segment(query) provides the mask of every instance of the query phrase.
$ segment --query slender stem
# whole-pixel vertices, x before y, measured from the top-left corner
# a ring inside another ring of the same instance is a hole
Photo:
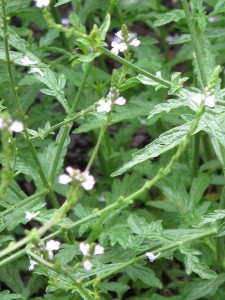
[[[101,128],[100,134],[99,135],[98,140],[93,151],[90,159],[86,168],[86,171],[90,170],[91,167],[97,154],[102,141],[104,137],[105,132],[107,128],[108,124],[107,125],[103,125]]]
[[[199,167],[199,160],[200,144],[200,134],[196,134],[192,139],[193,143],[193,154],[192,171],[192,179],[194,179],[197,175]]]
[[[195,28],[193,18],[189,8],[189,5],[187,0],[182,0],[183,4],[184,11],[185,13],[186,19],[188,26],[192,41],[194,50],[195,51],[196,59],[200,75],[203,86],[203,88],[207,86],[207,78],[204,65],[205,64],[204,60],[204,56],[202,52],[202,47],[199,40],[197,32]]]
[[[151,252],[154,254],[154,255],[165,252],[169,250],[173,250],[178,248],[182,245],[186,243],[206,237],[213,236],[217,233],[217,229],[214,227],[207,230],[204,230],[204,232],[185,239],[174,242],[166,246],[158,248]],[[146,254],[143,254],[139,256],[128,261],[118,267],[111,270],[98,277],[97,279],[91,280],[85,284],[85,286],[89,286],[98,283],[102,280],[114,274],[115,273],[117,273],[127,267],[141,260],[146,259]]]
[[[7,19],[5,7],[5,0],[2,0],[3,25],[4,27],[4,44],[6,60],[7,67],[9,78],[10,84],[12,91],[15,103],[20,116],[25,126],[24,130],[25,136],[33,158],[36,165],[42,181],[44,185],[49,191],[49,195],[52,202],[53,206],[57,208],[60,207],[60,206],[55,195],[52,190],[50,186],[43,170],[40,162],[35,148],[30,138],[29,132],[27,130],[27,125],[26,118],[19,100],[17,92],[17,88],[15,84],[11,63],[9,52],[9,45],[8,40],[9,36],[7,23]]]
[[[52,132],[59,128],[60,128],[65,125],[69,124],[80,117],[82,117],[86,115],[88,113],[92,111],[93,111],[96,106],[95,104],[90,106],[86,109],[81,111],[73,116],[69,117],[67,117],[64,121],[60,122],[55,125],[54,125],[44,132],[44,136],[46,137]],[[31,140],[36,139],[42,137],[38,134],[32,137],[31,136]]]
[[[59,135],[62,131],[61,139],[60,139],[56,154],[52,167],[50,174],[50,182],[53,183],[56,171],[62,151],[63,148],[66,140],[69,134],[72,125],[71,123],[61,128]],[[87,66],[81,82],[81,84],[78,90],[75,98],[69,113],[69,116],[71,116],[76,110],[80,100],[88,77],[91,70],[92,64],[92,62],[90,62]]]
[[[61,24],[61,17],[57,6],[56,8],[55,5],[56,1],[54,0],[51,3],[51,9],[53,16],[54,20],[56,23],[57,24]],[[65,33],[64,32],[60,32],[60,35],[61,43],[64,49],[68,50],[69,51],[70,49],[68,41],[65,36]]]
[[[173,85],[170,82],[163,79],[159,78],[152,74],[138,67],[126,60],[114,54],[110,51],[103,47],[99,47],[98,50],[104,54],[110,57],[114,60],[124,65],[140,74],[141,74],[149,78],[154,81],[159,83],[168,88],[169,88]]]

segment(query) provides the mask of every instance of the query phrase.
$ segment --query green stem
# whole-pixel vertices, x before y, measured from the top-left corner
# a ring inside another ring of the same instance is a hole
[[[97,154],[102,141],[104,137],[104,135],[108,125],[108,123],[104,125],[101,128],[100,134],[99,135],[98,140],[92,153],[91,157],[85,170],[88,171],[89,171],[92,165]]]
[[[202,46],[199,40],[197,32],[195,28],[193,18],[189,8],[189,5],[187,0],[182,0],[183,4],[184,11],[185,13],[186,19],[188,26],[192,41],[194,50],[195,51],[196,59],[200,75],[201,79],[200,77],[204,89],[207,85],[207,78],[204,65],[205,64],[204,59],[204,57],[202,53]]]
[[[193,156],[192,173],[192,178],[194,179],[197,175],[199,167],[199,160],[200,144],[200,134],[196,134],[192,139],[193,143]]]
[[[189,238],[182,240],[174,242],[166,246],[156,249],[155,250],[151,252],[155,255],[159,253],[163,253],[169,250],[174,250],[180,247],[180,246],[195,240],[198,240],[205,237],[213,236],[216,234],[217,230],[215,227],[208,230],[204,230],[204,232]],[[94,285],[98,283],[102,280],[116,273],[117,273],[127,267],[141,260],[146,259],[146,254],[142,254],[142,255],[132,259],[118,267],[111,270],[98,277],[97,279],[91,280],[84,285],[87,286]]]
[[[218,237],[216,241],[217,255],[218,261],[221,266],[225,269],[225,239],[223,235],[222,237]],[[223,188],[220,200],[219,209],[225,209],[225,187],[223,187]],[[218,220],[216,224],[218,229],[222,224],[225,221],[222,219],[220,220]]]
[[[51,1],[51,9],[53,16],[54,20],[56,23],[57,24],[62,24],[61,21],[61,17],[59,12],[58,7],[55,7],[56,1],[54,0],[55,1]],[[60,32],[60,36],[61,42],[63,49],[65,49],[69,51],[70,49],[68,41],[65,36],[65,33],[64,32]]]
[[[30,150],[33,158],[36,165],[42,181],[44,185],[49,191],[49,195],[53,206],[57,208],[60,207],[60,206],[55,195],[52,190],[50,186],[43,170],[40,162],[35,148],[30,138],[29,132],[27,130],[27,125],[26,118],[19,100],[17,92],[17,88],[15,84],[11,63],[9,52],[9,45],[8,40],[9,36],[7,23],[7,19],[5,7],[5,0],[2,0],[2,13],[3,17],[4,35],[4,44],[6,60],[7,67],[9,78],[10,84],[12,91],[15,103],[20,116],[25,128],[24,129],[25,136]]]
[[[99,47],[98,50],[102,53],[110,57],[114,60],[124,65],[138,73],[143,75],[166,87],[167,88],[171,88],[172,84],[172,83],[163,79],[159,78],[152,74],[138,67],[126,60],[114,54],[110,51],[103,47]]]
[[[62,151],[65,142],[67,137],[68,137],[72,125],[71,123],[61,128],[60,132],[62,131],[61,139],[60,139],[56,154],[50,174],[50,183],[53,183],[56,171]],[[78,106],[80,100],[88,77],[91,70],[92,64],[92,62],[90,62],[87,66],[81,82],[81,84],[78,90],[75,98],[69,113],[69,117],[75,112]]]
[[[86,115],[88,113],[94,110],[96,106],[95,104],[90,106],[86,109],[81,111],[73,116],[69,117],[67,117],[64,121],[60,122],[55,125],[54,125],[44,132],[44,137],[46,137],[52,132],[61,127],[71,123],[75,120]],[[43,137],[39,135],[39,134],[32,137],[31,136],[31,140],[32,140]]]

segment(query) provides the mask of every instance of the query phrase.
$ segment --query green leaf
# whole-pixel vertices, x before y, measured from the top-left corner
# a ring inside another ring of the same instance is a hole
[[[187,274],[189,275],[193,272],[197,274],[203,279],[212,279],[217,277],[218,276],[214,271],[210,270],[208,266],[200,262],[200,261],[196,255],[202,254],[201,253],[195,250],[192,250],[187,248],[182,245],[182,246],[179,247],[181,253],[184,254],[185,254],[185,266]]]
[[[76,246],[68,244],[64,244],[60,246],[60,250],[58,252],[55,256],[55,258],[58,264],[65,265],[72,261],[77,254],[79,254],[79,252]]]
[[[105,231],[105,234],[109,237],[110,243],[112,247],[117,244],[119,244],[123,249],[127,249],[129,244],[129,237],[131,233],[130,229],[126,226],[128,225],[119,224],[114,226],[113,226]]]
[[[190,300],[205,299],[214,299],[213,297],[215,293],[216,293],[218,289],[225,281],[225,274],[223,273],[218,275],[218,277],[213,279],[207,280],[196,279],[188,284],[184,289],[182,293],[182,299]]]
[[[143,149],[133,154],[133,156],[132,160],[121,167],[117,170],[112,173],[111,176],[117,176],[122,174],[136,165],[141,163],[149,159],[156,157],[169,150],[174,148],[175,147],[184,140],[186,135],[190,128],[190,123],[186,123],[186,124],[179,126],[176,127],[160,135],[159,138],[154,141]]]
[[[212,213],[209,214],[205,216],[202,216],[201,221],[197,224],[196,224],[193,226],[199,228],[207,224],[211,224],[211,225],[215,224],[217,220],[221,220],[221,219],[225,218],[225,210],[221,209],[220,210],[216,210]]]
[[[198,204],[202,197],[205,191],[209,184],[209,177],[208,175],[204,173],[200,173],[197,178],[194,178],[190,191],[190,202],[194,208]]]
[[[15,299],[18,300],[22,299],[22,300],[25,298],[21,295],[17,294],[10,294],[10,291],[7,290],[5,291],[0,292],[0,299],[3,300],[11,300]]]
[[[142,282],[149,286],[154,287],[161,289],[162,287],[162,285],[160,281],[155,275],[153,271],[149,268],[142,266],[139,264],[134,264],[134,265],[129,267],[126,269],[127,273],[128,276],[134,281],[140,280]]]
[[[156,27],[161,26],[167,24],[171,22],[177,22],[185,17],[183,10],[177,9],[163,14],[161,14],[159,15],[157,20],[153,23],[153,27]]]
[[[61,87],[63,83],[65,87],[65,79],[64,75],[61,74],[58,79],[58,82],[57,80],[54,72],[47,68],[45,69],[44,70],[44,76],[41,76],[36,74],[32,75],[38,80],[45,84],[50,89],[44,89],[43,92],[56,97],[61,104],[67,113],[69,110],[69,106],[67,101],[64,95],[64,92]]]
[[[180,99],[176,100],[174,99],[170,99],[172,100],[169,100],[165,103],[161,103],[155,106],[154,108],[150,113],[148,117],[148,124],[150,125],[155,123],[160,117],[166,113],[172,112],[170,111],[184,106],[187,105],[187,101],[184,101]]]
[[[55,4],[55,8],[56,7],[60,6],[69,2],[71,2],[71,0],[57,0],[59,1]]]
[[[59,36],[59,32],[56,30],[51,29],[45,34],[47,35],[42,36],[40,40],[40,44],[39,42],[40,47],[47,46],[51,44],[52,44],[53,41]]]
[[[133,214],[131,215],[130,215],[127,221],[128,223],[128,225],[132,232],[140,236],[144,237],[148,236],[152,234],[156,235],[160,233],[162,230],[161,221],[159,220],[154,222],[148,223],[146,222],[144,218],[141,218]]]
[[[100,37],[100,39],[104,41],[108,30],[111,22],[111,19],[110,14],[107,14],[104,20],[104,21],[99,29]]]

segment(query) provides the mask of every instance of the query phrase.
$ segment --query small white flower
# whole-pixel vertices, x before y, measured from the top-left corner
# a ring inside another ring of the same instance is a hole
[[[123,38],[122,34],[122,30],[121,30],[116,33],[115,34],[121,41]]]
[[[83,180],[81,181],[82,183],[81,182],[82,187],[86,190],[90,190],[94,187],[95,181],[93,176],[89,174],[89,171],[86,171],[82,173]]]
[[[111,52],[116,55],[118,55],[119,52],[125,52],[123,51],[127,50],[127,46],[126,44],[122,42],[123,43],[118,43],[115,41],[114,40],[111,44],[112,47]]]
[[[213,16],[208,18],[208,22],[213,23],[215,23],[217,19],[215,18],[217,17]]]
[[[205,100],[205,105],[211,108],[215,107],[215,105],[217,101],[216,97],[213,95],[208,95],[210,96],[206,96],[204,102]]]
[[[100,245],[96,245],[94,251],[94,255],[100,255],[104,253],[104,247]]]
[[[16,132],[16,133],[20,132],[24,130],[24,126],[22,122],[16,120],[10,125],[9,130],[11,132]]]
[[[158,256],[159,258],[160,253],[159,253],[156,255],[155,256],[152,252],[148,252],[147,251],[146,256],[149,258],[150,262],[154,262],[154,261]]]
[[[15,133],[21,132],[24,128],[24,126],[22,122],[15,120],[17,121],[13,121],[9,127],[8,130],[10,132],[17,132]],[[1,117],[0,119],[0,129],[2,129],[6,127],[7,127],[7,122],[5,122]]]
[[[46,246],[45,247],[48,253],[48,256],[50,260],[53,259],[53,251],[59,250],[60,246],[60,242],[59,241],[51,240],[46,242]]]
[[[190,100],[195,104],[198,106],[200,106],[201,102],[204,101],[204,95],[201,94],[201,93],[197,93],[192,95],[191,96]]]
[[[217,101],[216,97],[213,95],[206,95],[206,96],[200,93],[195,93],[197,94],[192,94],[190,98],[190,99],[195,105],[200,106],[201,102],[204,102],[205,106],[212,108],[216,106],[215,105]]]
[[[33,65],[38,63],[39,62],[30,60],[30,58],[26,56],[24,56],[21,60],[22,65],[27,66]]]
[[[26,214],[26,219],[29,221],[34,218],[39,214],[39,213],[40,212],[32,213],[28,211],[26,211],[25,216]]]
[[[74,179],[80,182],[81,186],[86,190],[90,190],[94,187],[95,181],[93,176],[89,174],[89,171],[86,171],[82,172],[78,169],[74,169],[71,167],[67,167],[66,170],[69,174],[70,175],[65,174],[61,174],[58,179],[60,184],[67,184],[73,181]]]
[[[101,99],[98,101],[99,106],[97,107],[97,111],[100,112],[107,112],[111,111],[112,100],[111,102],[111,100],[105,101]]]
[[[41,76],[44,76],[44,73],[39,69],[41,68],[33,67],[35,68],[31,68],[31,70],[27,73],[37,73]]]
[[[35,5],[39,8],[41,8],[49,5],[50,4],[50,0],[35,0]]]
[[[141,43],[140,40],[139,40],[136,38],[135,38],[130,42],[130,46],[138,47],[140,44]]]
[[[85,260],[83,263],[84,269],[88,271],[90,271],[91,270],[93,265],[92,264],[89,260]]]
[[[90,256],[89,252],[90,246],[88,243],[82,242],[79,244],[79,249],[82,253],[84,256]]]
[[[124,105],[125,105],[126,101],[126,99],[122,97],[120,97],[116,99],[114,103],[121,106]]]
[[[64,184],[65,185],[71,182],[72,180],[72,179],[69,175],[65,174],[61,174],[58,178],[58,182],[61,184]]]
[[[37,262],[31,259],[30,258],[30,262],[29,271],[30,271],[34,269],[34,266],[38,264]]]

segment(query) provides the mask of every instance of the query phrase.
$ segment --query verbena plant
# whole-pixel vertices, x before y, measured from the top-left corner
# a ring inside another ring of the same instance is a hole
[[[225,299],[225,251],[224,244],[225,192],[224,187],[225,152],[224,63],[224,24],[225,0],[162,1],[158,0],[61,0],[57,2],[46,0],[2,0],[0,29],[1,153],[0,213],[1,247],[0,277],[1,285],[0,299],[93,299],[161,300],[166,299]]]

